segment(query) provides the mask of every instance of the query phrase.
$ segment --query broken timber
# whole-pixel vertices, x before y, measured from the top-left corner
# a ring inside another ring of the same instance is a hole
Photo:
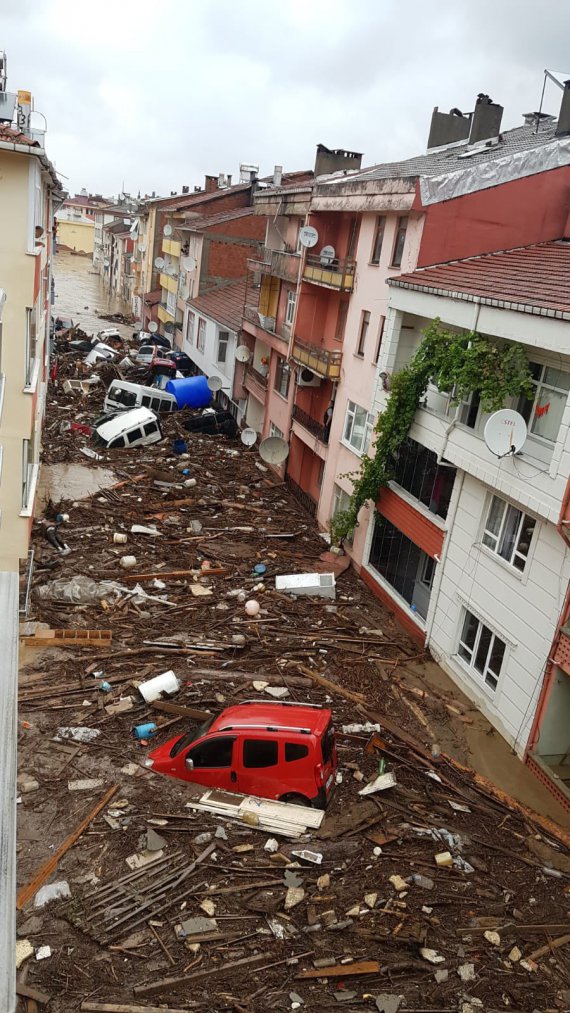
[[[112,630],[62,629],[53,629],[51,630],[41,630],[35,635],[22,637],[21,641],[24,646],[31,647],[109,647],[112,640]]]
[[[379,973],[381,968],[379,962],[375,961],[362,961],[351,964],[342,964],[329,966],[321,968],[315,968],[302,971],[295,976],[297,980],[330,977],[353,977],[370,974]]]

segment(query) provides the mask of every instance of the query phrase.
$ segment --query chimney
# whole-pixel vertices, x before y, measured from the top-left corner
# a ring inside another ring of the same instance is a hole
[[[567,136],[570,132],[570,80],[564,81],[564,88],[557,127],[555,132],[556,136]]]
[[[459,143],[468,139],[471,125],[471,113],[463,114],[459,109],[455,108],[448,113],[440,112],[437,106],[433,110],[427,146],[428,151],[432,149]]]
[[[189,186],[185,185],[187,186],[182,186],[182,194],[188,194],[189,192]]]
[[[488,95],[480,93],[477,98],[475,109],[472,116],[468,145],[475,145],[499,137],[503,108],[498,104],[492,102]]]
[[[206,193],[212,193],[216,191],[218,187],[218,176],[206,175],[205,178],[205,189],[204,187]]]
[[[353,152],[342,149],[329,149],[325,146],[321,144],[317,144],[317,151],[314,172],[315,176],[327,175],[344,170],[345,171],[356,170],[360,169],[362,160],[362,153]]]
[[[194,193],[201,193],[203,188],[198,185],[195,185],[194,188]]]
[[[226,177],[227,186],[228,188],[231,187],[232,181],[232,175],[230,174],[229,173]]]
[[[273,175],[273,185],[276,187],[280,187],[282,183],[283,170],[283,166],[279,165],[275,165]]]

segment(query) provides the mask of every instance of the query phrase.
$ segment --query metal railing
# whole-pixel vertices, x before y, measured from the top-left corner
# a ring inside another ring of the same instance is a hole
[[[302,409],[298,405],[293,405],[293,419],[297,421],[302,427],[306,429],[321,442],[327,446],[330,430],[330,426],[326,427],[318,422]]]
[[[283,280],[296,283],[298,279],[301,259],[300,255],[292,252],[272,250],[264,246],[260,257],[248,259],[247,264],[249,270],[255,273],[260,273],[277,277]]]
[[[258,306],[245,305],[243,314],[244,318],[259,327],[273,334],[276,333],[275,329],[276,323],[275,318],[263,315],[259,310]]]
[[[317,512],[317,503],[287,474],[285,477],[286,484],[292,494],[304,509],[314,518]]]
[[[342,259],[334,258],[327,263],[325,258],[321,259],[321,256],[308,254],[305,261],[303,273],[304,280],[341,291],[353,291],[356,264],[354,260],[346,258]]]
[[[318,375],[325,378],[335,380],[339,379],[342,356],[342,352],[329,350],[319,346],[311,344],[295,337],[293,343],[292,358],[299,364],[306,367]]]

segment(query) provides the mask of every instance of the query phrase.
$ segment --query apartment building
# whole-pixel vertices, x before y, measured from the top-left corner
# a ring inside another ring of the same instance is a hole
[[[103,278],[109,280],[110,254],[110,242],[109,237],[104,231],[105,227],[111,224],[121,222],[130,227],[138,210],[138,203],[134,201],[127,195],[123,195],[116,203],[111,201],[96,208],[94,214],[93,251],[93,264]]]
[[[58,247],[82,255],[92,255],[94,251],[95,225],[96,213],[110,202],[100,195],[90,195],[84,188],[80,194],[65,199],[56,214]]]

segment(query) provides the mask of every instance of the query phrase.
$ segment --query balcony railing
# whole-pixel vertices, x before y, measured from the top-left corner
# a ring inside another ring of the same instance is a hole
[[[339,379],[342,356],[341,351],[332,351],[303,341],[295,337],[293,344],[292,358],[299,364],[304,366],[323,378],[334,380]]]
[[[293,495],[301,505],[313,518],[316,516],[317,508],[317,503],[287,474],[285,478],[286,484]]]
[[[325,259],[318,255],[309,254],[306,258],[303,273],[303,280],[340,291],[353,291],[356,263],[353,259],[340,259],[334,258],[327,263]]]
[[[277,251],[264,247],[260,258],[252,258],[247,261],[248,269],[256,273],[274,276],[289,282],[296,283],[298,279],[300,263],[301,258],[299,254],[282,251]]]
[[[276,330],[276,322],[275,317],[266,316],[260,312],[257,306],[245,305],[243,313],[244,319],[248,320],[256,326],[277,337],[284,341],[288,341],[288,337],[281,334]]]
[[[267,388],[267,377],[264,376],[251,366],[247,366],[245,371],[243,384],[244,388],[248,391],[260,402],[264,405],[266,400]]]
[[[257,370],[252,366],[246,366],[245,375],[261,386],[267,389],[268,383],[268,379],[267,375],[264,375]]]
[[[330,428],[319,423],[297,405],[293,405],[293,419],[297,421],[301,426],[307,430],[321,442],[326,445],[328,443]]]

